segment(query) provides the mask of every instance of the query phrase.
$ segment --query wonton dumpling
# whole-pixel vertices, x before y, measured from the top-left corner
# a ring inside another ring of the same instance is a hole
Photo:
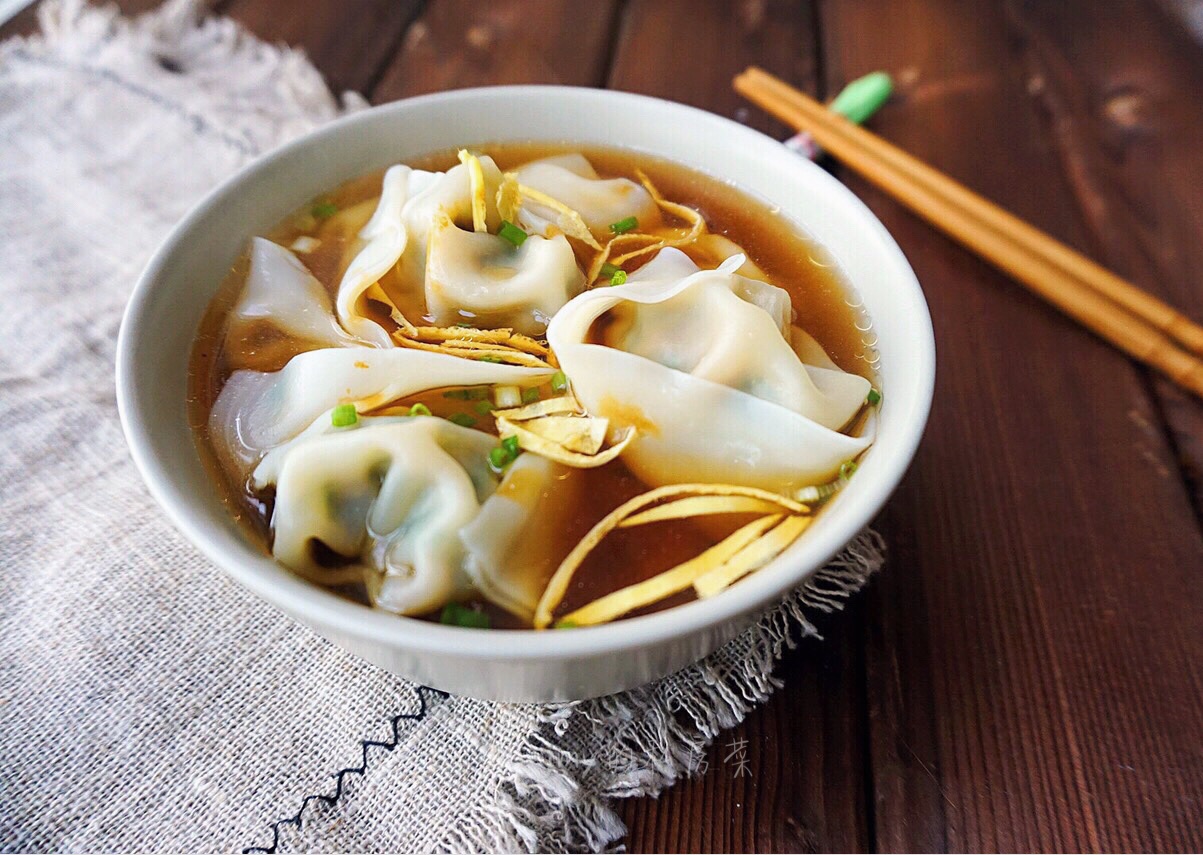
[[[362,570],[373,605],[400,614],[422,614],[470,591],[470,582],[462,570],[465,550],[458,531],[475,517],[497,485],[486,460],[495,437],[429,416],[402,418],[364,418],[354,428],[332,428],[326,413],[311,428],[286,445],[271,451],[254,471],[252,483],[256,490],[275,485],[273,557],[312,581],[328,580],[330,572],[315,559],[314,540]]]
[[[519,182],[552,197],[579,213],[595,238],[603,242],[612,237],[609,226],[630,216],[636,216],[641,232],[660,225],[661,219],[658,207],[648,192],[639,184],[626,178],[601,179],[587,159],[579,153],[571,153],[532,161],[515,170]],[[525,199],[519,214],[519,223],[525,230],[546,236],[550,225],[556,222],[558,214]]]
[[[716,270],[699,270],[683,253],[667,248],[622,286],[591,290],[572,300],[552,321],[547,336],[578,397],[591,413],[608,418],[615,427],[634,425],[640,432],[622,457],[647,484],[658,485],[704,480],[784,490],[829,479],[842,463],[867,447],[869,440],[837,433],[861,408],[871,385],[863,378],[830,368],[805,366],[791,347],[787,296],[777,288],[733,274],[744,260],[736,255]],[[612,309],[616,320],[604,330],[604,344],[585,343],[596,320]]]
[[[584,280],[571,246],[562,234],[549,239],[530,234],[518,249],[498,236],[461,229],[443,215],[430,234],[425,280],[426,308],[436,324],[449,326],[468,318],[483,327],[508,327],[529,335],[542,335],[551,316],[584,287]]]
[[[400,263],[402,280],[417,288],[423,278],[429,233],[437,217],[444,216],[460,226],[472,227],[472,193],[470,173],[467,165],[461,164],[443,173],[416,170],[404,165],[393,166],[385,173],[381,196],[375,213],[359,235],[364,244],[349,265],[340,284],[338,298],[338,316],[347,329],[367,342],[383,347],[393,345],[385,330],[365,315],[364,299],[386,297],[378,282]],[[480,162],[484,178],[487,220],[492,232],[501,225],[494,201],[502,174],[490,157],[481,157]]]
[[[266,239],[257,237],[252,240],[249,270],[244,287],[230,315],[229,336],[236,338],[244,338],[253,326],[264,324],[272,326],[292,337],[317,344],[338,347],[355,342],[335,321],[330,297],[324,287],[292,252]]]
[[[734,388],[804,414],[827,427],[839,430],[862,405],[869,386],[863,378],[848,374],[846,388],[836,391],[834,398],[820,392],[790,346],[791,306],[785,290],[732,273],[703,274],[682,252],[665,249],[659,256],[631,277],[630,282],[677,281],[699,273],[693,284],[669,298],[652,302],[618,301],[611,310],[614,321],[606,327],[605,343],[675,369]]]
[[[402,348],[351,347],[310,351],[293,357],[283,369],[275,372],[237,371],[228,379],[212,409],[209,424],[210,437],[230,471],[243,471],[265,452],[300,434],[318,415],[341,403],[360,402],[371,398],[376,406],[425,390],[457,386],[504,384],[525,387],[545,382],[554,369],[527,368],[467,359],[438,353]]]
[[[524,453],[508,468],[498,490],[484,502],[480,512],[460,533],[467,550],[464,568],[476,588],[489,600],[521,618],[531,620],[538,601],[557,565],[549,546],[548,532],[561,530],[576,506],[581,481],[567,467],[532,453]]]
[[[365,243],[348,266],[339,285],[337,302],[338,318],[346,329],[364,341],[380,347],[392,347],[393,343],[385,329],[365,315],[364,301],[373,296],[379,280],[397,263],[412,239],[403,218],[403,212],[412,197],[428,189],[441,178],[440,174],[416,170],[404,165],[390,167],[384,176],[381,196],[375,212],[358,236]]]
[[[443,173],[436,173],[436,179],[432,181],[405,206],[404,217],[415,247],[420,247],[424,255],[430,231],[440,215],[447,215],[458,227],[473,229],[471,172],[467,164],[460,163]],[[479,156],[479,161],[484,180],[484,196],[488,231],[495,234],[500,227],[501,219],[496,207],[496,195],[502,179],[502,173],[490,156]]]

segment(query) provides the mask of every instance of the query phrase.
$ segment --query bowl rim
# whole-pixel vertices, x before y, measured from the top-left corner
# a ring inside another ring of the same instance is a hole
[[[625,651],[685,638],[748,616],[777,600],[822,568],[874,518],[894,491],[917,451],[930,412],[935,380],[935,340],[929,311],[920,285],[904,254],[881,222],[853,192],[818,165],[796,156],[798,169],[813,171],[808,178],[840,197],[874,236],[894,268],[891,275],[905,286],[913,348],[910,361],[918,374],[916,394],[894,430],[897,454],[872,459],[860,472],[857,503],[828,510],[824,528],[806,539],[813,554],[804,563],[788,559],[798,542],[766,567],[719,594],[648,615],[556,633],[551,645],[546,631],[532,629],[479,631],[394,615],[351,601],[293,575],[254,547],[244,535],[237,546],[215,536],[216,526],[207,524],[181,485],[174,481],[171,463],[153,454],[149,413],[140,405],[134,353],[156,284],[199,221],[211,210],[237,194],[241,185],[269,164],[310,148],[320,148],[387,113],[405,112],[439,103],[450,109],[476,99],[522,99],[533,95],[648,105],[665,112],[667,120],[685,122],[729,136],[731,143],[775,151],[782,143],[751,128],[705,110],[646,95],[585,87],[534,84],[469,88],[409,98],[346,115],[260,155],[221,182],[190,208],[153,253],[132,291],[121,322],[117,345],[116,388],[120,419],[133,460],[149,490],[172,522],[203,554],[244,587],[296,618],[315,627],[337,627],[341,635],[416,653],[444,654],[480,660],[515,659],[544,661]]]

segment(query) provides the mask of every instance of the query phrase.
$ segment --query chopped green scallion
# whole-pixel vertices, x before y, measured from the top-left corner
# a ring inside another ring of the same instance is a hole
[[[479,400],[474,403],[473,407],[476,412],[482,415],[487,415],[494,409],[494,405],[489,400]]]
[[[409,416],[431,416],[432,412],[424,403],[419,402],[412,405],[409,409]]]
[[[501,440],[501,447],[510,455],[511,459],[515,458],[520,454],[521,450],[519,444],[518,436],[511,436]]]
[[[490,622],[487,614],[468,608],[457,603],[449,603],[443,609],[440,615],[440,620],[442,624],[471,628],[490,629]]]
[[[346,427],[354,425],[358,422],[358,414],[353,404],[343,404],[335,407],[331,413],[331,422],[333,427]]]
[[[639,225],[636,216],[630,216],[609,225],[609,230],[616,235],[632,231]]]
[[[498,236],[510,243],[516,248],[521,247],[528,235],[523,229],[506,220],[502,220]]]
[[[527,387],[522,392],[521,399],[524,404],[528,404],[536,402],[541,399],[541,393],[537,387]]]
[[[605,279],[609,280],[621,269],[614,264],[607,262],[602,265],[600,272],[600,276]]]
[[[843,463],[840,468],[839,473],[840,478],[846,480],[857,471],[858,466],[856,462],[851,460],[848,460]]]
[[[568,382],[566,376],[563,371],[557,371],[551,378],[550,383],[551,387],[554,392],[561,393],[565,392],[568,387]]]
[[[881,402],[882,396],[880,392],[875,389],[871,388],[868,393],[866,401],[867,400],[868,405],[875,406]]]
[[[610,286],[619,286],[626,283],[628,274],[623,270],[619,270],[610,278]]]
[[[464,322],[458,322],[454,325],[459,328],[470,328],[471,324]]]
[[[501,364],[501,360],[497,357],[491,356],[481,356],[478,361],[497,364]]]
[[[475,417],[465,413],[456,413],[447,418],[449,421],[463,427],[472,427],[476,425],[477,421]]]
[[[553,628],[558,629],[578,628],[578,624],[574,621],[570,619],[562,619],[554,622]]]
[[[505,468],[513,459],[509,454],[506,449],[501,446],[498,446],[491,449],[488,456],[489,462],[494,469],[499,471]]]
[[[325,219],[331,217],[339,211],[338,206],[330,202],[322,202],[313,206],[311,212],[313,216],[319,219]]]

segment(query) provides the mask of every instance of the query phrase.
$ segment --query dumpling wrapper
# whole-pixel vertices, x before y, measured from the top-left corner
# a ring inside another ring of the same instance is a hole
[[[387,302],[387,295],[378,283],[396,266],[400,265],[400,280],[414,287],[423,280],[429,234],[436,219],[444,215],[457,224],[472,228],[472,200],[470,170],[461,163],[444,173],[416,170],[404,165],[393,166],[386,172],[377,209],[358,237],[364,243],[347,268],[340,283],[337,304],[339,318],[346,329],[366,342],[381,347],[394,346],[387,332],[366,314],[364,301],[374,297]],[[493,201],[502,174],[490,157],[481,157],[480,164],[484,175],[489,227],[494,232],[501,222]]]
[[[426,306],[436,325],[449,326],[468,318],[477,326],[498,328],[507,327],[528,335],[542,335],[551,316],[583,289],[585,283],[571,246],[562,234],[549,239],[530,234],[517,249],[499,236],[460,229],[448,216],[441,216],[430,234],[425,279]]]
[[[601,179],[587,158],[577,152],[533,160],[514,171],[519,182],[557,200],[579,213],[595,238],[602,243],[614,236],[608,227],[631,216],[637,217],[641,232],[651,229],[662,223],[659,209],[649,193],[639,184],[626,178]],[[519,223],[526,231],[546,236],[556,230],[552,228],[558,217],[557,213],[530,201],[524,201],[519,214]]]
[[[274,558],[304,577],[319,582],[330,572],[315,559],[314,540],[360,568],[374,606],[400,614],[425,614],[472,590],[463,568],[465,549],[458,531],[476,516],[497,485],[486,460],[496,438],[434,417],[364,418],[353,428],[332,428],[327,412],[312,427],[287,444],[269,452],[253,473],[254,488],[276,487],[272,521]]]
[[[325,288],[291,251],[267,239],[257,237],[252,240],[249,256],[250,264],[245,284],[237,302],[231,311],[228,338],[245,338],[253,326],[266,323],[293,338],[323,346],[338,347],[356,343],[334,319],[331,299]]]
[[[664,250],[629,279],[635,283],[670,282],[693,276],[690,286],[663,300],[651,302],[618,301],[612,310],[613,321],[606,328],[605,343],[701,378],[718,382],[803,414],[825,426],[838,430],[860,409],[869,388],[868,381],[854,374],[823,372],[826,389],[820,389],[791,346],[792,307],[787,293],[782,289],[732,272],[701,272],[688,257],[676,250]]]
[[[479,514],[461,530],[461,538],[466,547],[465,570],[475,587],[489,600],[522,619],[531,620],[538,602],[557,565],[549,547],[549,532],[559,531],[565,526],[568,514],[574,514],[582,480],[564,466],[532,453],[524,453],[507,469],[498,490],[485,501]]]
[[[339,285],[337,303],[338,319],[347,330],[365,342],[380,347],[390,347],[394,345],[387,331],[367,315],[365,304],[379,281],[399,260],[411,240],[402,216],[404,208],[414,194],[438,180],[438,174],[413,169],[404,165],[396,165],[386,171],[382,184],[382,193],[375,212],[358,236],[364,244],[348,266]]]
[[[735,255],[716,270],[700,270],[678,250],[665,249],[621,286],[595,289],[575,298],[556,315],[548,329],[548,339],[577,396],[592,414],[608,418],[615,427],[635,426],[639,433],[622,457],[641,479],[653,486],[700,481],[735,484],[784,491],[829,480],[844,462],[865,450],[870,440],[837,432],[861,409],[870,386],[866,379],[830,368],[805,366],[791,347],[787,296],[778,288],[733,274],[745,259]],[[595,321],[613,308],[617,319],[605,331],[605,344],[586,342]]]
[[[425,255],[429,234],[440,215],[446,215],[459,227],[470,230],[473,226],[471,169],[462,162],[443,173],[433,173],[436,177],[408,201],[404,211],[404,218],[417,254]],[[495,234],[500,227],[501,218],[496,207],[496,194],[502,180],[502,173],[490,156],[480,156],[478,160],[483,175],[487,231]]]
[[[372,399],[379,405],[423,391],[445,387],[500,384],[525,387],[545,382],[555,369],[526,368],[462,358],[439,353],[403,348],[384,349],[363,346],[311,351],[294,356],[282,370],[274,372],[237,371],[228,379],[211,411],[209,423],[210,437],[229,472],[244,471],[267,451],[295,437],[320,414],[341,403],[352,403]]]

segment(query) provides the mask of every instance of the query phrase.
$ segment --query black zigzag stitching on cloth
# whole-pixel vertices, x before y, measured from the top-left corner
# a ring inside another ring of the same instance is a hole
[[[381,748],[391,752],[398,746],[400,737],[399,728],[401,723],[407,721],[417,722],[423,720],[428,714],[428,695],[439,699],[449,697],[448,693],[425,686],[419,686],[417,690],[420,704],[416,712],[398,714],[391,719],[392,735],[389,741],[362,740],[362,761],[359,766],[344,768],[337,773],[335,791],[330,795],[313,794],[305,797],[295,815],[275,822],[271,824],[273,840],[267,847],[253,846],[242,849],[244,855],[251,853],[275,853],[279,844],[281,827],[288,824],[295,825],[298,830],[302,829],[304,814],[310,804],[319,801],[331,806],[337,803],[344,793],[344,781],[348,775],[365,775],[368,764],[368,752],[370,748]]]

